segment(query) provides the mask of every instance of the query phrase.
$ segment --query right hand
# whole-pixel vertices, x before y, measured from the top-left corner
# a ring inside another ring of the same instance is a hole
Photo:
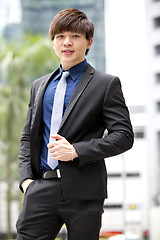
[[[31,182],[35,180],[30,179],[26,179],[22,184],[22,187],[25,195],[26,190]]]

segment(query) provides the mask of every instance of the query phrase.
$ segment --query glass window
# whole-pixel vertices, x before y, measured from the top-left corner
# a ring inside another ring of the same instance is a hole
[[[160,101],[158,101],[157,104],[157,111],[160,112]]]
[[[135,131],[134,133],[134,137],[137,138],[144,138],[144,131]]]
[[[154,27],[156,28],[159,28],[160,26],[160,16],[153,19],[154,23]]]
[[[159,187],[158,191],[160,195],[160,132],[158,132],[158,142],[157,140],[158,145],[157,150],[158,148],[158,182],[159,186],[157,187]],[[158,199],[159,201],[159,205],[160,203],[160,199]]]
[[[160,44],[158,45],[156,45],[155,48],[155,53],[156,55],[160,55]]]
[[[159,83],[160,83],[160,72],[156,74],[156,82]]]

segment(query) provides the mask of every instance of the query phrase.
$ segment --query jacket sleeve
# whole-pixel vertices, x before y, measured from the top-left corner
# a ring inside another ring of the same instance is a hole
[[[114,77],[106,90],[102,108],[103,123],[107,132],[102,138],[95,138],[88,141],[80,142],[73,144],[78,154],[79,162],[79,167],[89,164],[102,159],[120,154],[128,150],[132,147],[133,143],[133,132],[128,109],[125,102],[122,91],[121,86],[120,80],[116,77]]]
[[[30,129],[32,114],[32,105],[33,93],[32,95],[33,89],[31,88],[30,100],[29,102],[27,115],[25,124],[22,135],[21,139],[21,143],[19,157],[19,174],[20,188],[23,193],[23,190],[21,186],[22,182],[27,179],[33,179],[33,176],[31,168],[30,153]]]

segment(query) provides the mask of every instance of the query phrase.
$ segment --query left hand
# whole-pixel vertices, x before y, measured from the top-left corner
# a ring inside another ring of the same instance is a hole
[[[49,149],[49,151],[54,160],[66,161],[70,161],[79,156],[78,155],[76,152],[74,147],[63,137],[57,134],[50,136],[53,138],[58,141],[56,141],[50,142],[47,146]]]

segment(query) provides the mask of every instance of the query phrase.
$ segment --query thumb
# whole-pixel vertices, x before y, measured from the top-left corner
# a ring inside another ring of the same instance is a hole
[[[55,135],[51,135],[51,138],[53,138],[57,140],[62,140],[64,138],[62,136],[58,134],[53,134]]]

